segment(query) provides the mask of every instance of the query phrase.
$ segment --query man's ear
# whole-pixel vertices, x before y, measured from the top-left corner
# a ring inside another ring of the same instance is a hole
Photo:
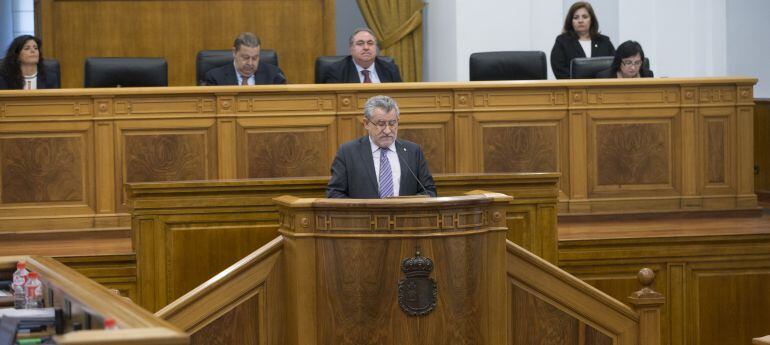
[[[234,46],[232,49],[232,54],[234,58],[236,55],[237,50],[236,49]]]
[[[367,122],[366,117],[362,117],[361,120],[361,122],[364,128],[366,128]]]

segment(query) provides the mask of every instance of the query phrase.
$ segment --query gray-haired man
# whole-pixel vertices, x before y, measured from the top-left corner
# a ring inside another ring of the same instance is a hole
[[[409,141],[397,138],[399,115],[399,108],[394,100],[386,96],[374,96],[367,101],[364,107],[363,127],[368,131],[368,135],[341,145],[332,164],[330,181],[327,187],[326,195],[330,198],[384,198],[398,196],[423,194],[429,196],[436,196],[435,184],[419,145]]]

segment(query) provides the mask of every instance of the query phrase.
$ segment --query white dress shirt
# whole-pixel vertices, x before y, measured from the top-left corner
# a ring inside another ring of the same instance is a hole
[[[381,152],[386,152],[391,169],[393,181],[393,196],[399,196],[401,175],[400,162],[396,151],[395,140],[387,149],[387,151],[381,151],[379,146],[375,145],[372,139],[370,137],[369,139],[371,147],[378,188],[379,190],[380,162],[380,156]]]
[[[579,40],[579,42],[587,58],[591,58],[592,56],[592,49],[591,44],[592,46],[592,41],[590,40]]]
[[[235,65],[235,61],[233,61],[233,64],[237,78],[237,85],[242,85],[242,81],[243,79],[240,73]],[[252,74],[248,79],[248,85],[255,85],[255,81],[254,74]]]
[[[366,69],[357,64],[354,59],[354,61],[353,62],[357,70],[360,81],[362,84],[364,81],[364,74],[361,72],[364,70],[368,70],[370,71],[369,75],[372,83],[381,83],[381,82],[376,71],[375,65],[375,61],[367,68]]]

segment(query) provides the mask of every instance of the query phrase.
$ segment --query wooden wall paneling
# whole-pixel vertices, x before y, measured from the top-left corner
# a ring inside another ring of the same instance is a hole
[[[459,173],[464,173],[477,172],[481,171],[479,158],[476,153],[481,149],[477,142],[479,137],[478,128],[474,125],[472,107],[472,90],[455,90],[453,95],[454,107],[454,115],[455,141],[454,154],[457,158],[455,171]]]
[[[276,49],[281,67],[291,83],[312,83],[315,57],[323,55],[333,55],[335,43],[334,19],[334,0],[271,1],[253,0],[227,1],[175,1],[171,0],[130,2],[110,0],[65,0],[39,0],[36,9],[40,24],[38,33],[44,41],[45,56],[59,59],[62,67],[62,86],[67,87],[81,87],[83,83],[83,66],[86,56],[129,56],[164,57],[168,62],[169,86],[195,85],[195,56],[199,50],[231,48],[235,37],[242,31],[254,32],[262,38],[262,48]],[[142,25],[136,26],[136,18],[142,18]],[[127,38],[133,44],[125,44]]]
[[[753,106],[750,90],[755,80],[748,78],[670,78],[628,81],[609,80],[512,83],[444,83],[305,85],[206,87],[36,90],[33,94],[10,90],[0,93],[0,120],[5,134],[34,130],[38,123],[93,122],[93,139],[87,142],[96,157],[93,163],[94,211],[73,212],[66,221],[43,222],[30,218],[12,220],[15,228],[39,228],[44,224],[65,228],[125,225],[122,189],[125,180],[139,181],[149,169],[131,171],[135,179],[126,179],[129,166],[125,164],[126,137],[122,130],[135,122],[144,129],[131,129],[130,143],[145,156],[156,151],[140,149],[140,145],[165,146],[151,144],[153,132],[175,133],[156,140],[174,139],[181,148],[205,141],[205,155],[191,155],[189,164],[197,167],[188,176],[162,175],[144,176],[145,180],[271,176],[278,177],[326,175],[338,145],[366,133],[360,122],[364,101],[374,94],[390,94],[400,102],[404,118],[402,137],[414,139],[426,148],[429,163],[435,172],[464,173],[481,172],[488,168],[507,173],[541,157],[518,157],[487,167],[489,153],[483,145],[507,148],[509,143],[494,143],[491,133],[503,139],[514,134],[540,135],[556,131],[554,142],[544,145],[560,149],[556,163],[562,175],[559,211],[567,213],[604,212],[637,212],[651,209],[692,210],[723,208],[752,209],[755,202],[745,178],[738,180],[750,167],[747,150],[740,150],[743,132],[753,125],[746,114]],[[608,121],[649,129],[652,121],[664,121],[671,117],[668,135],[670,180],[675,191],[651,188],[649,184],[608,184],[597,190],[593,183],[603,177],[586,168],[608,163],[594,161],[595,122]],[[297,160],[290,166],[249,169],[248,143],[267,149],[265,142],[303,137],[286,157],[321,142],[324,160]],[[725,147],[741,155],[724,153],[725,181],[734,181],[731,188],[715,195],[712,183],[704,196],[703,156],[714,156],[702,148],[711,141],[702,136],[721,131]],[[34,214],[49,217],[47,208],[36,208]],[[294,131],[289,136],[280,134],[281,130]],[[244,124],[256,126],[244,131]],[[108,136],[112,125],[114,139]],[[726,116],[725,122],[715,120]]]
[[[117,211],[116,192],[116,184],[117,180],[115,174],[116,157],[115,154],[115,127],[113,121],[97,121],[95,124],[95,160],[96,178],[95,185],[99,187],[96,190],[96,207],[97,213],[114,213]]]
[[[0,229],[23,230],[28,227],[48,227],[60,222],[67,222],[72,226],[93,227],[95,209],[94,194],[94,130],[90,122],[81,121],[59,122],[12,122],[4,123],[0,132],[0,216],[3,224]],[[39,208],[44,208],[49,218],[33,219],[32,224],[16,223],[17,217],[34,217],[40,213]],[[71,215],[86,214],[92,217],[76,219]]]
[[[474,120],[480,134],[476,140],[477,145],[482,148],[476,153],[480,158],[484,173],[518,172],[522,173],[531,172],[559,172],[562,177],[559,182],[560,197],[567,196],[563,191],[569,189],[569,148],[566,140],[568,132],[567,117],[565,112],[559,111],[542,110],[534,111],[486,112],[473,114]]]
[[[337,148],[335,119],[331,116],[277,117],[263,117],[243,118],[238,120],[238,132],[237,145],[239,154],[238,169],[238,178],[295,177],[303,177],[328,175],[330,166]]]
[[[110,289],[117,290],[123,296],[136,301],[137,295],[136,276],[137,272],[135,255],[132,254],[128,255],[106,255],[84,256],[72,256],[56,257],[57,261],[61,262],[78,272]]]
[[[739,97],[748,103],[739,104],[736,110],[736,118],[737,137],[734,142],[737,144],[737,154],[735,155],[737,163],[736,170],[736,185],[738,189],[736,202],[739,207],[751,207],[757,203],[757,197],[754,191],[754,171],[753,166],[754,162],[754,158],[753,106],[751,100],[747,95],[751,95],[751,89],[743,88],[743,90],[739,89]]]
[[[407,113],[402,115],[399,121],[398,138],[406,139],[419,144],[428,163],[429,168],[432,174],[443,173],[451,173],[455,171],[454,152],[454,123],[452,114],[429,113],[427,114],[411,114]]]
[[[770,257],[766,256],[754,259],[728,260],[713,262],[694,263],[688,266],[687,274],[688,284],[686,293],[693,297],[688,298],[687,319],[697,326],[688,328],[688,344],[749,344],[752,338],[760,334],[767,334],[770,330],[770,316],[763,312],[770,308],[770,301],[765,294],[757,294],[756,291],[770,286]]]
[[[770,301],[765,297],[768,284],[770,256],[768,244],[770,237],[764,233],[748,235],[723,235],[608,239],[562,240],[559,244],[559,265],[564,269],[614,297],[619,297],[625,280],[639,267],[646,266],[654,269],[657,275],[654,287],[666,297],[666,306],[662,311],[662,320],[664,325],[662,330],[663,344],[682,345],[705,344],[731,344],[748,343],[753,335],[770,333],[770,322],[760,315]]]
[[[736,167],[738,154],[736,144],[736,115],[733,108],[711,107],[699,109],[701,137],[699,165],[699,181],[701,193],[704,197],[703,204],[712,207],[730,208],[736,206],[737,199],[729,196],[736,195],[738,178]]]
[[[176,181],[210,179],[216,179],[218,174],[216,124],[213,119],[187,119],[181,122],[169,119],[163,120],[147,120],[114,121],[118,137],[116,143],[117,206],[118,210],[125,210],[125,198],[122,190],[124,183],[139,182]]]
[[[588,129],[588,155],[589,195],[597,198],[627,196],[634,195],[640,197],[655,197],[657,204],[660,196],[680,196],[680,155],[681,149],[680,138],[679,114],[676,109],[646,110],[631,109],[625,110],[614,110],[597,110],[589,112]],[[679,205],[679,200],[672,200],[673,205]]]
[[[248,215],[220,215],[220,221],[208,222],[203,227],[196,224],[212,217],[212,210],[203,215],[181,216],[165,216],[160,219],[163,223],[164,245],[175,248],[166,262],[157,261],[160,266],[156,268],[168,272],[167,280],[161,284],[166,286],[168,302],[175,300],[213,276],[213,272],[220,272],[235,262],[274,239],[278,234],[275,228],[275,216],[267,214],[266,206],[261,212],[256,210]],[[192,252],[200,255],[190,256]]]
[[[770,99],[757,99],[754,109],[754,158],[755,164],[758,168],[758,172],[755,176],[755,189],[760,196],[766,197],[770,196]]]

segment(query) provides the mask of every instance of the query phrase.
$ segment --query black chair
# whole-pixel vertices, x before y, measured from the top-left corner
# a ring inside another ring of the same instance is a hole
[[[211,69],[219,67],[229,63],[232,64],[233,60],[232,50],[204,50],[198,52],[196,59],[196,76],[198,85],[205,85],[205,74]],[[278,68],[278,58],[275,50],[269,49],[260,49],[260,62],[270,63]]]
[[[50,58],[45,58],[43,62],[44,70],[45,68],[46,76],[47,80],[54,80],[56,84],[54,84],[57,88],[61,86],[61,82],[60,65],[58,60]],[[0,58],[0,66],[2,66],[4,58]]]
[[[342,56],[321,56],[316,59],[315,66],[315,83],[319,84],[323,83],[323,78],[330,66],[339,61],[347,57],[347,54]],[[385,61],[390,63],[394,63],[394,59],[389,56],[377,56]]]
[[[167,67],[167,61],[163,58],[112,57],[92,57],[85,60],[85,72],[84,85],[86,88],[101,87],[131,87],[154,86],[168,86]]]
[[[571,61],[570,66],[570,79],[594,79],[597,73],[610,68],[614,59],[614,56],[601,56],[603,57],[581,58],[576,58]],[[650,63],[648,58],[645,58],[643,64],[643,68],[649,70]]]
[[[497,52],[485,52],[473,53],[470,57],[469,65],[470,81],[513,80],[542,80],[547,79],[547,62],[545,53],[541,51],[499,51]]]

